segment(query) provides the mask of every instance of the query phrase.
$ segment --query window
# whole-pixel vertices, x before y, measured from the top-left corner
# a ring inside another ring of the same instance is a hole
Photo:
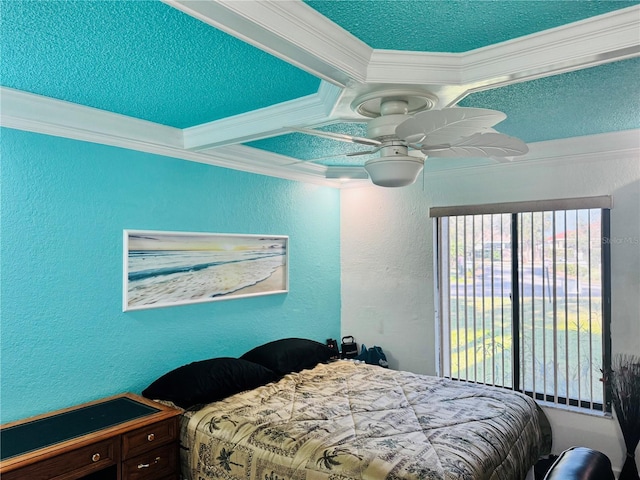
[[[433,208],[430,215],[437,217],[437,238],[440,358],[440,374],[445,377],[519,390],[539,400],[603,411],[611,411],[601,373],[610,363],[609,316],[609,197],[476,207]]]

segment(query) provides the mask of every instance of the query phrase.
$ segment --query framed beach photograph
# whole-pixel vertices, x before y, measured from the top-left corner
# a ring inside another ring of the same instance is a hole
[[[134,230],[124,230],[124,255],[123,310],[127,311],[181,305],[288,292],[288,236],[228,234]]]

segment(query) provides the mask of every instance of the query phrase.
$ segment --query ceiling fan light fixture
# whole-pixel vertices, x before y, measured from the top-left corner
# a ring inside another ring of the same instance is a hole
[[[384,187],[399,187],[411,185],[415,182],[424,165],[424,159],[402,154],[372,159],[367,161],[364,166],[373,184]]]

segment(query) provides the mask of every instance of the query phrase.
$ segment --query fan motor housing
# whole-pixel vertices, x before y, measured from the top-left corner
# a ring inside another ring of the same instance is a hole
[[[403,142],[398,140],[389,142],[380,148],[380,157],[408,156],[408,149],[407,144]]]
[[[396,127],[405,120],[407,119],[407,116],[403,114],[391,114],[385,115],[370,120],[367,125],[367,138],[378,139],[388,137],[392,137],[396,138]]]

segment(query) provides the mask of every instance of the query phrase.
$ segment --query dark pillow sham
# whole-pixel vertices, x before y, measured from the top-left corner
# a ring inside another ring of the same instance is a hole
[[[203,404],[217,401],[239,392],[252,389],[268,383],[277,379],[277,374],[262,365],[245,360],[227,357],[221,357],[191,363],[175,369],[163,375],[146,388],[141,394],[145,397],[156,400],[168,400],[185,409],[198,404]]]
[[[330,358],[332,354],[332,350],[322,343],[311,340],[299,338],[285,338],[287,339],[276,340],[254,348],[243,355],[240,358],[262,365],[281,376],[306,369],[312,368],[319,363],[327,362]]]

